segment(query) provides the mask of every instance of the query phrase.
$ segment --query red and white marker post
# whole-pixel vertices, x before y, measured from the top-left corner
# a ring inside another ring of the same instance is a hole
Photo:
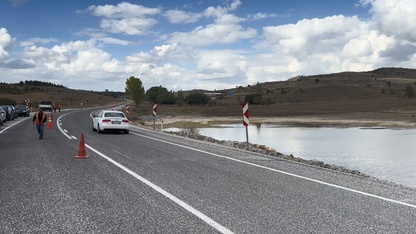
[[[249,120],[249,116],[248,103],[246,102],[244,102],[242,106],[243,110],[243,125],[245,126],[246,130],[247,149],[248,151],[249,149],[249,141],[248,132]]]
[[[156,115],[157,109],[157,105],[155,102],[153,105],[153,113],[152,114],[154,118],[154,121],[153,130],[155,130],[155,123],[156,117],[157,113]]]

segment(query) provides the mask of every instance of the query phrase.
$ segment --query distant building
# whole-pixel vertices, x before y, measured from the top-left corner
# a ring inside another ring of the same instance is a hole
[[[224,95],[224,93],[218,92],[206,92],[208,93],[203,93],[212,99],[217,99],[215,98],[223,97]]]

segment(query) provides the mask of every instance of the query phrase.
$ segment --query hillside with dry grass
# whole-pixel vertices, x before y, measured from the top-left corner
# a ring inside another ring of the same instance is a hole
[[[82,102],[83,107],[87,107],[109,105],[114,102],[121,102],[114,93],[106,93],[81,90],[75,90],[62,87],[38,86],[29,86],[13,84],[0,84],[0,98],[14,100],[16,104],[25,104],[26,99],[30,99],[30,107],[36,109],[40,101],[47,100],[53,101],[57,104],[61,104],[63,108],[79,108]]]
[[[246,95],[261,92],[263,100],[267,100],[268,104],[250,105],[249,109],[251,117],[311,117],[332,119],[371,120],[384,120],[416,122],[416,99],[414,95],[410,97],[407,88],[416,88],[416,69],[396,68],[382,68],[373,71],[365,72],[347,72],[308,76],[299,76],[283,81],[270,82],[257,84],[245,87],[240,86],[232,89],[220,90],[203,90],[199,92],[212,93],[212,100],[208,106],[186,106],[168,105],[158,106],[158,115],[163,117],[174,116],[228,117],[241,117],[242,113],[241,105]],[[136,108],[137,112],[136,119],[145,121],[151,118],[151,105],[146,103]]]
[[[415,122],[416,100],[413,89],[416,88],[416,69],[396,68],[382,68],[367,72],[347,72],[307,76],[298,76],[287,80],[254,84],[249,86],[220,90],[199,90],[210,95],[212,99],[208,106],[158,105],[158,117],[181,116],[222,117],[241,117],[242,111],[241,105],[247,95],[255,93],[261,93],[263,103],[249,107],[251,117],[288,117],[303,116],[320,117],[336,119],[358,119],[391,120]],[[110,94],[79,90],[74,90],[63,87],[17,87],[19,91],[12,93],[4,91],[5,84],[1,84],[0,97],[13,99],[18,103],[23,103],[25,99],[30,99],[33,107],[42,100],[50,100],[62,104],[64,108],[78,108],[82,102],[84,106],[102,106],[109,105],[114,102],[119,103],[123,100],[118,99]],[[135,121],[143,123],[152,119],[152,103],[145,102],[137,106],[131,105],[132,114],[131,118]],[[191,91],[183,91],[185,95]]]

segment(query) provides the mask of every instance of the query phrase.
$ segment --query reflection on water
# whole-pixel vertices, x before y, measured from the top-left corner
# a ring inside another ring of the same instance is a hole
[[[364,128],[338,128],[316,127],[294,127],[266,124],[256,125],[252,125],[248,127],[249,139],[250,143],[262,144],[275,149],[284,154],[289,154],[306,159],[315,159],[329,164],[333,164],[360,171],[366,174],[382,179],[391,181],[416,188],[416,130],[412,129],[386,129]],[[228,124],[226,125],[218,125],[211,128],[199,128],[200,134],[220,140],[232,140],[246,142],[246,136],[245,127],[240,124]],[[176,129],[165,129],[168,131]]]

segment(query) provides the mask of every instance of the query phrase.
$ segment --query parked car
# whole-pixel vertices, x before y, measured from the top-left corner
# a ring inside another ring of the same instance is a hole
[[[92,126],[92,130],[101,133],[104,131],[110,130],[117,131],[122,131],[126,134],[130,133],[129,132],[129,121],[123,112],[119,111],[111,110],[103,110],[98,113],[98,114],[93,116]]]
[[[19,113],[20,111],[16,109],[14,105],[9,105],[13,110],[14,114],[14,118],[18,118],[19,117]]]
[[[15,118],[15,113],[13,108],[9,105],[2,105],[2,108],[5,110],[6,114],[6,120],[9,121],[14,120]]]
[[[0,106],[0,125],[4,125],[3,124],[6,120],[6,114],[4,109]]]
[[[18,110],[18,116],[28,117],[30,114],[30,112],[27,106],[25,105],[17,105],[16,104],[15,109]]]

